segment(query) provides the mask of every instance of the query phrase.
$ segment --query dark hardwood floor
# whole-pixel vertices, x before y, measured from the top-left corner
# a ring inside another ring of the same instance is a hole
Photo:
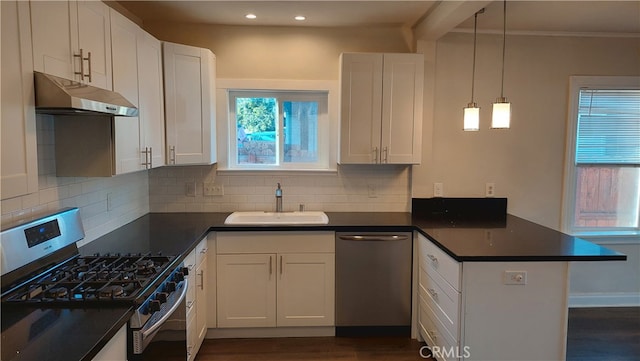
[[[640,361],[640,307],[627,307],[625,308],[578,308],[570,309],[568,326],[567,361]]]
[[[278,361],[328,360],[345,361],[365,360],[378,361],[393,361],[426,360],[420,356],[420,348],[425,345],[405,337],[322,337],[314,338],[229,339],[205,340],[195,361],[241,361],[245,360]],[[567,361],[640,361],[640,308],[590,308],[570,309],[569,315],[567,353]]]

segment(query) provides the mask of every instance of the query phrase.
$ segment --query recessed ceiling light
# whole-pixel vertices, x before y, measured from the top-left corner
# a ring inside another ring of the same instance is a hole
[[[250,19],[255,19],[258,17],[254,14],[251,13],[246,15],[245,14],[245,18]]]
[[[301,15],[297,15],[299,16],[295,16],[294,19],[298,21],[302,21],[306,20],[306,17]]]

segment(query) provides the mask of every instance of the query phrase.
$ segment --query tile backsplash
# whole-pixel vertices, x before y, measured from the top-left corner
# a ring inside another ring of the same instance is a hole
[[[164,167],[151,170],[149,178],[150,196],[150,211],[155,212],[229,212],[238,210],[249,211],[275,211],[275,191],[277,183],[281,183],[283,191],[283,207],[285,211],[299,210],[300,203],[304,205],[305,210],[317,210],[338,212],[361,211],[393,211],[402,212],[411,211],[410,166],[375,165],[339,166],[337,172],[283,173],[265,175],[258,172],[247,172],[216,171],[216,165],[211,166],[194,166]],[[203,196],[205,182],[224,186],[224,196]],[[195,186],[195,196],[187,189]]]
[[[149,209],[149,193],[148,172],[144,171],[107,178],[69,177],[56,177],[55,172],[54,117],[45,115],[37,115],[38,166],[39,182],[39,191],[28,195],[2,200],[0,204],[3,226],[16,220],[30,216],[45,215],[66,207],[79,207],[86,235],[80,245],[87,243],[147,213]]]

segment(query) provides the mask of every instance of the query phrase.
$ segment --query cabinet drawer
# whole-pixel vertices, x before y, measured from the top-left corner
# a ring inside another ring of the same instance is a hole
[[[195,283],[196,279],[195,274],[196,276],[196,259],[195,250],[193,250],[184,258],[184,267],[188,269],[188,273],[187,278],[188,282],[188,286],[186,298],[187,308],[189,309],[191,303],[195,303]]]
[[[427,301],[420,295],[419,312],[418,320],[419,324],[419,330],[431,350],[435,351],[434,345],[435,346],[444,351],[434,355],[433,356],[440,361],[459,360],[456,354],[451,355],[450,350],[457,351],[458,342],[450,338],[442,329],[435,320],[434,314],[429,307]]]
[[[423,267],[420,267],[419,284],[419,288],[420,296],[429,303],[430,308],[434,311],[435,315],[453,339],[459,340],[459,316],[460,294],[442,279],[435,280],[440,277],[437,273],[432,273],[435,277],[431,277]]]
[[[207,255],[208,251],[207,237],[206,239],[206,237],[196,246],[195,251],[195,263],[196,267],[200,265],[203,259],[205,259]]]
[[[456,261],[451,257],[422,235],[419,235],[419,247],[420,265],[427,270],[431,269],[440,274],[441,277],[458,291],[461,289],[460,282],[461,267],[459,262]]]
[[[216,250],[217,254],[234,254],[249,253],[254,254],[277,253],[331,253],[335,252],[335,232],[303,231],[271,231],[269,232],[218,232],[216,235]]]

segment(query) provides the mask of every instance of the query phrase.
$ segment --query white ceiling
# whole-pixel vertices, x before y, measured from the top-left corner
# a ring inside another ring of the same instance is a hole
[[[136,1],[120,0],[122,5],[143,21],[170,21],[232,25],[289,26],[370,26],[387,25],[412,27],[426,18],[426,22],[439,20],[438,8],[456,8],[461,1],[338,1],[316,0],[280,1],[263,0],[255,1]],[[640,34],[640,1],[635,0],[629,1],[534,1],[512,0],[507,3],[507,30],[527,32]],[[496,1],[486,5],[486,12],[478,17],[478,30],[483,31],[500,31],[502,27],[502,1]],[[456,23],[458,29],[473,29],[473,7],[481,8],[485,2],[469,1],[464,11],[462,24]],[[243,18],[246,13],[254,13],[259,17],[253,21]],[[299,22],[292,19],[296,15],[307,16],[307,21]]]

